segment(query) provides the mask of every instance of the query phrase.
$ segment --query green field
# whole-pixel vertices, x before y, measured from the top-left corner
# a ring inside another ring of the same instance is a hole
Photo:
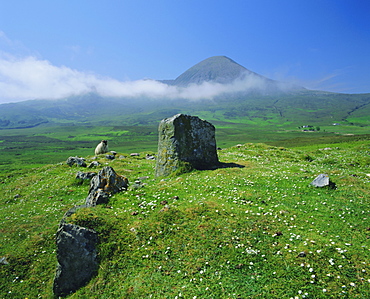
[[[85,156],[93,154],[95,146],[103,139],[107,139],[110,150],[128,153],[132,152],[157,151],[157,146],[159,117],[158,122],[148,125],[117,125],[92,125],[74,124],[56,125],[44,124],[32,128],[14,129],[6,129],[0,130],[0,169],[6,171],[21,168],[65,161],[70,156]],[[299,127],[306,123],[301,122],[291,123],[278,123],[278,118],[271,122],[265,121],[261,118],[252,118],[241,117],[227,120],[221,112],[198,111],[196,115],[203,119],[210,121],[216,128],[217,147],[227,148],[240,143],[264,143],[277,146],[292,147],[302,144],[330,143],[345,140],[355,140],[366,137],[370,132],[369,120],[365,120],[359,125],[345,123],[335,126],[331,124],[324,125],[312,122],[308,123],[315,128],[319,127],[320,131],[310,132],[305,132]]]
[[[127,157],[110,161],[101,156],[102,166],[92,170],[97,172],[104,165],[111,165],[116,172],[128,177],[131,186],[128,191],[114,195],[108,204],[91,209],[80,209],[68,221],[95,229],[100,235],[99,253],[100,265],[98,274],[87,285],[67,298],[362,298],[370,298],[370,235],[369,231],[370,195],[370,137],[366,127],[354,126],[321,126],[320,132],[303,132],[297,128],[276,126],[255,127],[249,122],[233,124],[222,119],[213,121],[216,127],[220,161],[237,167],[220,168],[215,170],[196,171],[163,179],[154,177],[155,161],[143,158],[148,153],[154,154],[157,146],[157,126],[116,126],[90,127],[78,126],[46,127],[40,126],[30,129],[0,131],[1,164],[0,173],[0,258],[5,258],[7,264],[0,264],[0,298],[53,298],[52,285],[56,267],[55,234],[63,214],[73,206],[83,204],[88,192],[89,184],[75,179],[76,172],[84,169],[67,166],[64,162],[70,156],[82,156],[91,162],[95,145],[102,139],[107,139],[111,149]],[[327,173],[337,188],[314,188],[310,184],[319,173]],[[142,182],[146,184],[141,189],[134,186],[133,181],[147,176]],[[129,157],[130,152],[141,152],[140,157]]]

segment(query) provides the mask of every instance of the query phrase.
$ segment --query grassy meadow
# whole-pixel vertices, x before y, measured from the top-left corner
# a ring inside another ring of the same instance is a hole
[[[94,229],[99,233],[99,272],[89,283],[67,298],[330,298],[370,298],[370,292],[370,154],[370,140],[368,132],[359,130],[364,135],[350,135],[345,127],[335,127],[342,132],[303,132],[296,130],[279,135],[276,131],[266,135],[241,124],[231,131],[226,122],[216,124],[218,137],[219,158],[225,167],[214,170],[199,171],[163,178],[154,177],[155,161],[145,159],[145,154],[156,154],[156,127],[144,126],[134,133],[130,127],[74,128],[47,128],[41,126],[20,138],[20,131],[2,132],[0,145],[2,153],[0,175],[0,260],[0,298],[53,298],[52,285],[56,267],[55,234],[63,214],[73,206],[83,204],[89,189],[89,184],[75,179],[76,172],[83,169],[62,164],[70,155],[82,156],[92,162],[93,147],[102,139],[108,139],[111,149],[127,157],[111,161],[99,156],[102,166],[92,170],[97,172],[105,165],[111,165],[118,174],[126,176],[130,182],[129,190],[112,196],[109,204],[79,211],[67,220],[73,223]],[[320,173],[327,173],[337,188],[315,188],[309,184]],[[141,152],[139,157],[130,157],[130,152]],[[42,143],[41,149],[36,150],[35,145]]]

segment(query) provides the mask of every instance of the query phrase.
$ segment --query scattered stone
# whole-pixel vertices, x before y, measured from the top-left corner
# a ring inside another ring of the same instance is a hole
[[[113,154],[111,155],[116,155],[118,153],[115,151],[109,151]]]
[[[144,177],[139,177],[138,180],[145,180],[151,178],[148,176],[142,176]]]
[[[137,181],[136,179],[133,185],[131,185],[131,189],[138,189],[143,187],[148,184],[141,182],[142,181],[138,179]]]
[[[9,264],[7,260],[6,261],[6,257],[1,257],[0,260],[0,264],[7,265]]]
[[[110,160],[114,160],[115,158],[115,156],[113,155],[106,155],[106,157],[105,155],[106,159]]]
[[[78,166],[83,167],[87,167],[86,162],[85,164],[85,160],[84,158],[74,157],[69,157],[66,162],[67,165],[72,166],[75,164]]]
[[[322,187],[329,186],[330,182],[329,177],[327,174],[320,174],[311,182],[311,186],[312,185],[316,187]]]
[[[159,212],[165,212],[169,210],[170,208],[171,207],[167,204],[165,205],[164,206]]]
[[[93,178],[96,174],[95,172],[84,172],[78,171],[76,175],[76,179],[89,180]]]
[[[92,179],[90,183],[90,188],[89,193],[86,199],[86,206],[91,207],[95,206],[98,204],[104,204],[108,202],[110,196],[123,190],[127,190],[128,186],[128,180],[127,178],[117,174],[112,167],[106,166],[95,176]]]
[[[89,164],[88,168],[90,168],[97,167],[101,165],[98,161],[93,161]]]
[[[299,253],[298,256],[299,257],[306,257],[307,256],[306,252],[303,251]]]
[[[273,237],[277,236],[281,236],[284,234],[280,231],[276,232],[273,236]]]
[[[139,214],[139,212],[137,211],[135,211],[130,213],[132,214],[130,215],[135,216]]]
[[[138,153],[131,153],[130,156],[140,156],[140,154]]]
[[[147,154],[146,157],[147,160],[155,160],[155,156]]]
[[[96,246],[98,241],[98,234],[93,230],[70,224],[62,223],[57,232],[56,242],[57,248],[57,256],[58,264],[55,279],[54,277],[53,291],[56,296],[65,296],[75,291],[86,284],[97,272],[98,268],[98,262]]]
[[[159,203],[162,205],[164,205],[168,204],[168,201],[167,200],[163,200]]]
[[[178,200],[179,198],[179,196],[175,195],[177,196],[173,196],[172,199]]]
[[[178,114],[172,117],[162,120],[159,125],[159,132],[158,153],[156,161],[156,176],[166,176],[174,172],[179,169],[184,172],[192,169],[190,168],[201,169],[211,169],[217,167],[219,164],[216,147],[215,132],[215,127],[210,123],[194,116]]]
[[[123,155],[121,155],[117,158],[121,159],[125,159],[127,157]]]

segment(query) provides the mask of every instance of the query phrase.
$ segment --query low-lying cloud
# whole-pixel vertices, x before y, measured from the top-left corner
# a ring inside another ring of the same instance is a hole
[[[205,82],[201,84],[192,84],[186,87],[182,87],[169,85],[153,80],[121,81],[111,78],[101,77],[92,73],[78,71],[64,66],[59,67],[52,65],[48,60],[41,60],[31,56],[19,58],[4,54],[0,54],[0,103],[13,102],[34,99],[57,99],[67,97],[73,95],[95,92],[103,96],[120,97],[145,97],[163,99],[178,99],[184,98],[193,100],[204,99],[210,99],[227,92],[239,92],[250,89],[257,89],[264,90],[266,81],[257,76],[247,76],[241,80],[236,80],[229,84],[223,84],[212,82]]]

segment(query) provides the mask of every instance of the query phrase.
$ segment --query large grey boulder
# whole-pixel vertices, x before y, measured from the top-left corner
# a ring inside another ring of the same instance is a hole
[[[57,255],[58,264],[56,274],[54,281],[53,289],[55,296],[65,296],[75,291],[86,284],[97,272],[98,268],[98,262],[96,244],[97,246],[98,238],[97,232],[93,230],[71,224],[61,223],[56,235]]]
[[[91,179],[89,193],[86,199],[86,203],[85,203],[87,207],[93,207],[99,204],[103,204],[108,202],[110,196],[114,194],[127,189],[128,187],[128,180],[127,178],[117,174],[112,167],[106,166],[96,175]]]
[[[156,162],[156,176],[166,176],[174,172],[180,168],[210,169],[216,167],[219,163],[217,152],[215,136],[215,127],[210,123],[194,116],[178,114],[172,117],[164,119],[160,122],[159,127],[158,155]]]

